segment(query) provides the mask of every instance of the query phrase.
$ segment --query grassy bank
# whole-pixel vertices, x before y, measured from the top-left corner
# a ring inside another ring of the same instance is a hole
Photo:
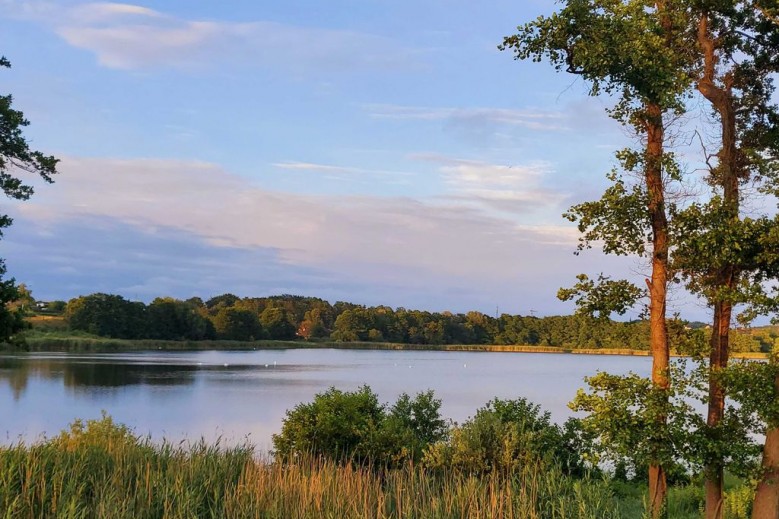
[[[270,340],[248,341],[207,340],[199,341],[131,340],[105,338],[77,332],[32,330],[25,334],[26,350],[36,352],[97,352],[101,353],[156,350],[169,351],[242,350],[285,349],[304,348],[378,350],[441,351],[541,353],[558,353],[602,355],[648,356],[649,352],[643,350],[574,348],[528,345],[428,345],[374,342],[296,341],[284,341]],[[762,353],[734,353],[732,357],[761,359],[767,356]]]
[[[246,350],[303,348],[381,350],[505,352],[540,353],[564,353],[622,355],[649,355],[646,351],[623,349],[579,349],[558,347],[527,345],[430,345],[375,342],[297,341],[262,340],[254,341],[203,340],[199,341],[137,340],[113,339],[77,333],[32,331],[26,334],[25,339],[26,346],[29,351],[102,352],[140,351],[147,350]]]
[[[511,477],[497,475],[481,477],[452,473],[432,473],[411,466],[387,472],[308,459],[285,466],[257,456],[250,446],[225,448],[200,442],[192,445],[152,444],[106,418],[84,424],[78,423],[58,437],[30,445],[19,444],[0,448],[0,509],[5,517],[110,518],[257,518],[488,518],[558,518],[601,519],[631,517],[628,504],[617,500],[606,482],[569,479],[552,465],[530,464]]]

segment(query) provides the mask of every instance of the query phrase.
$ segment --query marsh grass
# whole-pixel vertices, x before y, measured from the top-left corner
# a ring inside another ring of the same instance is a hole
[[[555,466],[541,463],[529,465],[511,476],[497,474],[479,477],[461,473],[430,472],[410,465],[389,471],[302,457],[289,464],[274,463],[266,457],[258,457],[250,445],[229,447],[206,443],[156,444],[133,435],[130,430],[105,417],[101,420],[74,423],[70,430],[48,440],[0,448],[0,518],[222,518],[443,518],[606,519],[620,517],[616,501],[605,482],[594,480],[575,480],[565,477]]]

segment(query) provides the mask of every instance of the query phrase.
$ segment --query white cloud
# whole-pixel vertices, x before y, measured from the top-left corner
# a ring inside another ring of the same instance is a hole
[[[563,234],[557,227],[533,228],[459,203],[431,203],[416,199],[361,196],[314,196],[268,191],[210,164],[188,161],[83,159],[67,158],[62,161],[62,174],[53,188],[39,190],[35,199],[17,207],[26,217],[39,222],[52,222],[89,216],[111,218],[142,228],[166,227],[201,236],[215,246],[275,248],[282,260],[294,264],[340,269],[344,265],[356,265],[373,272],[380,267],[426,271],[458,276],[503,278],[517,272],[517,259],[523,256],[523,251],[558,245]],[[473,169],[461,174],[466,182],[480,171]],[[574,245],[572,240],[566,247],[571,251]]]
[[[238,63],[245,65],[280,67],[298,74],[329,73],[360,68],[378,69],[404,67],[417,63],[418,52],[403,46],[389,38],[355,31],[289,25],[270,21],[239,23],[222,21],[182,19],[148,8],[130,4],[114,3],[87,3],[69,7],[53,3],[4,0],[6,16],[29,19],[48,25],[70,45],[94,53],[102,66],[120,69],[146,69],[158,67],[193,68],[220,63]]]
[[[542,210],[554,214],[555,219],[560,213],[561,205],[567,198],[567,194],[543,187],[543,180],[551,171],[551,165],[544,162],[537,162],[526,165],[494,164],[473,160],[452,158],[434,154],[415,154],[412,158],[436,163],[449,186],[451,190],[449,197],[461,201],[485,205],[494,210],[505,213],[514,213],[526,215],[531,211]]]

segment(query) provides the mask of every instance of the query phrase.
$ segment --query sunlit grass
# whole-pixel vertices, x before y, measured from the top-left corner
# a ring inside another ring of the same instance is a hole
[[[78,423],[57,437],[27,445],[22,443],[0,449],[0,518],[190,518],[194,517],[265,518],[523,518],[578,519],[620,517],[615,499],[605,482],[569,479],[553,466],[541,462],[524,467],[519,473],[509,476],[497,474],[478,477],[460,473],[434,473],[409,465],[391,472],[315,459],[302,459],[283,465],[257,455],[251,446],[224,447],[218,444],[154,444],[107,419]]]

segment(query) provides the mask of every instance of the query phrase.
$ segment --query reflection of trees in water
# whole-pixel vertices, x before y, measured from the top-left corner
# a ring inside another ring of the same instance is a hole
[[[16,359],[4,359],[0,365],[0,379],[8,382],[13,394],[14,400],[17,402],[27,387],[30,367],[29,363]]]
[[[167,386],[192,384],[198,366],[184,365],[99,363],[84,363],[80,362],[66,364],[64,372],[64,383],[65,387],[82,388],[98,387],[103,388],[112,388],[133,385],[158,385]]]
[[[14,399],[18,401],[24,393],[32,376],[46,380],[62,380],[65,387],[78,389],[99,388],[116,388],[132,385],[170,386],[179,385],[187,385],[193,383],[197,371],[211,368],[202,366],[128,363],[90,362],[56,359],[34,359],[6,358],[0,360],[0,380],[8,383],[12,391]]]

